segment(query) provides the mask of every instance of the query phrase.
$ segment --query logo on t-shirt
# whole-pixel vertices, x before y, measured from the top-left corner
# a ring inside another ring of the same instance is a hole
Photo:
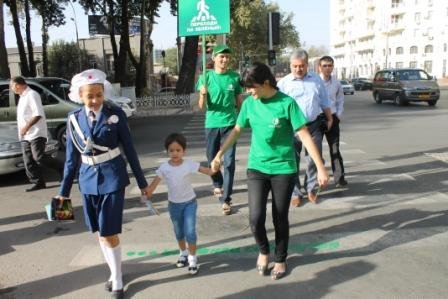
[[[271,123],[273,123],[269,126],[272,128],[280,128],[281,126],[279,118],[273,118]]]
[[[235,89],[233,85],[234,84],[229,84],[227,88],[227,90],[232,91]]]

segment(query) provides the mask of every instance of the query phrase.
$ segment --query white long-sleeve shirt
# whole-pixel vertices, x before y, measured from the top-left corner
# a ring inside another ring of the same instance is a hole
[[[331,76],[329,80],[325,80],[322,74],[321,73],[321,77],[324,82],[324,85],[327,91],[328,96],[331,102],[331,110],[332,114],[336,114],[338,118],[341,118],[344,108],[344,95],[342,87],[340,81],[333,76]]]

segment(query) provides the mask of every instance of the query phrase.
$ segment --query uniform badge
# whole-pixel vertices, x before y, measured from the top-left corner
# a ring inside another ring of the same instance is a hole
[[[114,124],[118,123],[119,119],[117,115],[113,115],[109,117],[107,121],[108,124]]]

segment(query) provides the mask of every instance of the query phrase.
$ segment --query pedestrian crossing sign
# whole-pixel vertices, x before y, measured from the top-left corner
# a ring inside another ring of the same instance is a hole
[[[178,36],[194,36],[198,35],[221,34],[230,32],[230,0],[183,0],[178,2]]]

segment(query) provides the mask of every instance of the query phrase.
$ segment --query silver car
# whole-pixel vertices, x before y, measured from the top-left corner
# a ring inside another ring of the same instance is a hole
[[[21,143],[18,138],[18,131],[16,125],[8,124],[0,124],[0,175],[4,174],[13,173],[24,169],[24,165],[22,155]],[[46,145],[45,155],[54,158],[56,157],[58,149],[58,142],[54,140],[50,137]],[[49,134],[48,132],[48,136],[52,136]]]
[[[345,80],[340,80],[340,84],[341,83],[344,95],[349,94],[353,95],[355,91],[354,86],[352,84]]]

